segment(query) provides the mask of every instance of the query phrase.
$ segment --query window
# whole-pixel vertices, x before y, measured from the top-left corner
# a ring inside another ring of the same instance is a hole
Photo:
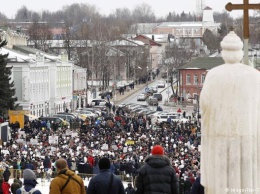
[[[198,83],[198,75],[196,74],[194,74],[194,85],[197,85]]]
[[[205,74],[202,74],[201,77],[201,84],[204,84],[205,78],[206,77]]]
[[[187,74],[186,77],[186,85],[190,85],[191,83],[190,74]]]

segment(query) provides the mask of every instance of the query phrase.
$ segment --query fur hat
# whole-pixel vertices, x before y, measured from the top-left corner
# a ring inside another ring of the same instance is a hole
[[[100,159],[99,162],[99,168],[100,170],[105,169],[110,169],[110,160],[108,158],[104,157]]]
[[[164,151],[163,147],[159,145],[156,145],[152,148],[151,153],[153,155],[164,155]]]
[[[23,172],[23,176],[24,180],[35,180],[35,182],[37,178],[36,177],[35,173],[30,169],[25,169]]]

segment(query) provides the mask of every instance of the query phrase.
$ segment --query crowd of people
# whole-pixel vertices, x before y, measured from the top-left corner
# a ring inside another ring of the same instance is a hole
[[[112,114],[103,114],[96,117],[87,118],[84,122],[80,122],[80,127],[76,129],[63,128],[57,127],[54,129],[44,121],[36,120],[26,121],[24,129],[19,128],[19,123],[10,123],[11,131],[11,138],[8,142],[4,142],[1,149],[0,164],[0,168],[4,169],[5,165],[16,170],[24,169],[28,168],[35,171],[38,177],[44,177],[50,180],[51,176],[55,170],[55,161],[61,157],[67,160],[69,169],[76,171],[83,178],[92,176],[92,174],[99,174],[99,169],[98,162],[101,157],[105,157],[110,159],[111,163],[110,171],[117,175],[128,178],[128,181],[133,181],[145,160],[149,156],[154,145],[161,145],[164,149],[165,154],[169,159],[171,164],[175,171],[179,181],[179,185],[180,193],[186,193],[191,191],[194,182],[199,173],[200,161],[200,142],[199,123],[191,120],[185,123],[177,122],[170,122],[162,124],[157,127],[151,127],[151,118],[144,115],[131,115],[121,107],[116,107]],[[14,174],[15,179],[18,175]],[[46,174],[50,174],[49,178]]]

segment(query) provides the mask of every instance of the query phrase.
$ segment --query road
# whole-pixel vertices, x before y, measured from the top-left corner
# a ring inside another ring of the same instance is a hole
[[[181,109],[181,110],[186,112],[188,114],[186,115],[191,115],[193,111],[193,107],[185,107],[175,106],[177,107],[169,106],[165,106],[164,104],[165,102],[172,93],[170,86],[170,84],[166,83],[165,86],[167,87],[163,88],[158,88],[158,93],[161,93],[163,97],[162,101],[159,101],[159,106],[161,106],[164,111],[178,112],[177,111],[180,107]],[[145,92],[145,86],[144,88],[135,93],[131,95],[121,102],[122,103],[134,103],[138,104],[147,105],[147,102],[145,101],[137,101],[137,98],[138,94]],[[162,81],[166,81],[163,79],[157,79],[157,80],[151,83],[146,86],[147,87],[157,86],[158,82]],[[156,110],[157,107],[155,106],[149,106],[151,110]]]

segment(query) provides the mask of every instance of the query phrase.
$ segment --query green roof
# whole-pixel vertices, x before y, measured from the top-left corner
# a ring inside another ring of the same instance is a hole
[[[178,68],[181,69],[190,69],[194,68],[201,69],[211,69],[217,66],[221,65],[225,63],[223,59],[220,57],[199,57],[195,59],[194,59],[188,63]]]

